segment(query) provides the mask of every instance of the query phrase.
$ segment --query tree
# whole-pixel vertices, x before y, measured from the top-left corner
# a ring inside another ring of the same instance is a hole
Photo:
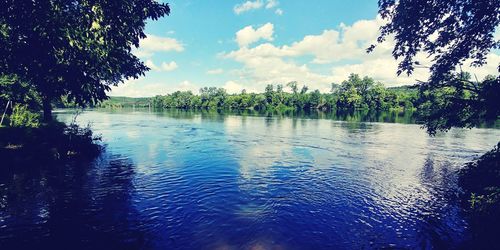
[[[16,75],[22,81],[30,84],[38,93],[42,100],[45,121],[51,120],[51,102],[64,95],[82,106],[89,103],[95,103],[106,98],[106,91],[110,91],[110,86],[117,85],[126,79],[139,77],[148,70],[144,63],[131,53],[132,46],[138,47],[140,39],[146,37],[144,30],[146,19],[155,20],[170,13],[169,6],[152,0],[126,0],[122,1],[90,0],[17,1],[13,0],[4,0],[0,15],[0,73]]]
[[[0,105],[2,112],[9,100],[14,103],[27,105],[31,109],[39,109],[40,98],[37,93],[30,85],[25,82],[20,81],[17,76],[11,75],[0,75]],[[9,108],[8,111],[12,111]]]
[[[481,84],[478,80],[472,81],[461,72],[456,73],[457,66],[461,66],[468,59],[472,60],[471,66],[481,66],[485,64],[487,55],[491,50],[500,48],[500,41],[496,40],[493,35],[500,22],[500,0],[430,0],[426,1],[416,0],[397,1],[393,0],[379,0],[379,14],[388,21],[381,29],[381,33],[377,42],[383,42],[389,35],[393,35],[396,43],[392,53],[395,59],[402,59],[398,66],[398,75],[404,72],[410,75],[416,66],[420,64],[415,58],[419,52],[423,52],[433,57],[433,63],[430,67],[431,76],[428,81],[420,83],[419,90],[421,97],[430,99],[421,101],[426,105],[435,104],[427,107],[423,105],[423,119],[428,132],[433,135],[437,130],[447,130],[453,126],[462,127],[471,127],[476,126],[485,121],[498,119],[500,113],[498,102],[498,92],[500,88],[500,76],[490,77]],[[372,45],[367,52],[372,51],[376,46]]]
[[[379,14],[389,22],[381,27],[381,33],[377,42],[383,42],[388,36],[393,35],[396,43],[392,53],[395,59],[403,58],[398,67],[398,75],[405,71],[409,76],[419,62],[414,59],[418,52],[424,52],[434,57],[434,64],[430,67],[431,73],[431,81],[438,81],[454,71],[456,67],[468,59],[473,59],[472,65],[481,66],[485,64],[487,54],[493,49],[500,48],[500,42],[493,37],[496,28],[500,23],[500,0],[407,0],[403,1],[389,0],[379,0]],[[372,45],[367,51],[372,51],[376,46]]]
[[[498,84],[498,78],[493,76],[488,76],[481,82],[477,82],[471,81],[471,75],[463,72],[449,76],[449,79],[444,79],[445,85],[435,88],[425,85],[421,87],[419,111],[421,117],[425,117],[425,126],[430,134],[435,134],[438,130],[445,131],[449,130],[453,126],[470,128],[478,126],[486,122],[492,122],[496,121],[500,112],[499,99],[500,101],[500,84]]]
[[[272,84],[268,84],[265,89],[265,95],[267,103],[270,105],[273,103],[274,91],[274,86]]]
[[[297,82],[295,81],[291,81],[293,82],[290,82],[286,85],[291,88],[292,93],[297,94],[298,90]]]

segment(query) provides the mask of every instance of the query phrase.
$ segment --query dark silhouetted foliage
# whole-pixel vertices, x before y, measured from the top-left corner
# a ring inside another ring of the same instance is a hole
[[[432,74],[431,78],[432,82],[440,81],[455,70],[456,66],[468,59],[473,59],[472,65],[479,66],[485,64],[487,55],[492,49],[500,48],[500,41],[495,40],[493,35],[496,28],[500,23],[500,0],[407,0],[403,1],[389,0],[379,0],[379,13],[388,23],[381,27],[381,34],[377,42],[382,42],[388,37],[394,35],[396,43],[393,52],[394,59],[402,59],[399,65],[398,74],[403,73],[411,74],[418,63],[415,59],[417,53],[424,52],[434,57],[434,62],[430,69]],[[372,51],[376,47],[372,45],[367,51]]]
[[[464,192],[463,195],[464,206],[469,206],[468,210],[469,214],[470,226],[474,235],[469,248],[480,249],[493,249],[497,247],[500,242],[498,238],[498,232],[500,220],[500,142],[494,149],[480,157],[477,161],[469,163],[461,170],[460,174],[459,183]]]
[[[95,136],[89,127],[80,127],[74,123],[67,125],[57,122],[52,122],[36,128],[28,127],[0,127],[0,155],[3,166],[26,166],[24,167],[36,166],[43,162],[66,161],[72,159],[91,159],[98,155],[102,148],[102,146],[95,142],[102,140],[99,136]]]
[[[434,135],[438,130],[446,131],[453,127],[463,127],[468,128],[477,127],[482,124],[487,123],[494,123],[498,118],[500,114],[500,78],[492,76],[488,76],[481,82],[472,81],[469,73],[451,74],[445,79],[437,84],[431,85],[424,82],[420,87],[420,98],[419,115],[422,119],[429,134]]]

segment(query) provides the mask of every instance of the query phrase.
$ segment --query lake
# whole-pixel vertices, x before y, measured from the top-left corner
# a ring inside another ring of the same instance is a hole
[[[36,248],[83,249],[347,249],[372,248],[459,248],[471,235],[459,203],[456,171],[465,163],[492,149],[500,137],[500,129],[483,128],[470,130],[454,129],[448,133],[430,137],[417,124],[406,124],[412,119],[392,115],[367,119],[355,116],[343,117],[324,115],[261,115],[208,112],[128,110],[90,110],[78,115],[77,122],[84,125],[90,122],[95,133],[100,134],[107,149],[96,160],[89,162],[69,163],[63,166],[43,166],[26,169],[14,169],[4,166],[0,178],[0,249]],[[71,122],[73,111],[60,111],[55,114],[60,121]]]

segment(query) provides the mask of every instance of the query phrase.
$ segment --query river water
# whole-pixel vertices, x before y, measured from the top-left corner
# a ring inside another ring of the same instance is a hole
[[[314,116],[268,116],[176,111],[153,112],[146,110],[89,110],[79,115],[77,120],[82,126],[90,122],[95,133],[101,134],[106,150],[94,161],[3,172],[0,178],[0,249],[44,248],[73,249],[329,249],[390,248],[459,248],[471,233],[458,202],[457,171],[465,163],[491,149],[500,139],[500,130],[487,128],[467,130],[457,129],[430,138],[417,124],[362,122],[351,119],[344,121]],[[57,112],[58,120],[71,122],[73,111]]]

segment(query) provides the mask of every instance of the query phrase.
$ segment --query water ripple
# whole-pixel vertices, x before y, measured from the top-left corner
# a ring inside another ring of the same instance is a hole
[[[43,167],[29,171],[5,168],[0,176],[0,245],[10,248],[50,247],[54,248],[165,249],[325,249],[392,248],[455,248],[467,235],[467,225],[457,203],[456,172],[464,162],[485,151],[495,144],[500,132],[490,129],[460,130],[430,138],[416,125],[373,123],[350,123],[326,120],[254,117],[193,115],[179,118],[178,114],[133,112],[129,113],[84,112],[79,118],[79,122],[93,121],[95,132],[102,134],[107,147],[106,152],[95,162]],[[70,120],[71,115],[58,112],[59,120]]]

